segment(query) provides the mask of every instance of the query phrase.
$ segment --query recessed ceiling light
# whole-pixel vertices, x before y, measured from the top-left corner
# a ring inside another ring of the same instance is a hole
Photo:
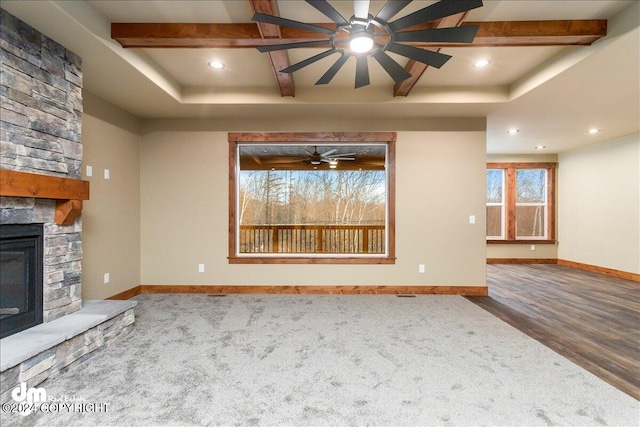
[[[515,135],[515,134],[519,133],[520,130],[518,129],[509,129],[507,132],[507,134],[511,135]]]
[[[541,150],[546,148],[546,146],[544,145],[540,145],[533,147],[538,150]]]
[[[585,131],[589,134],[596,134],[600,132],[600,129],[592,128]]]
[[[481,59],[474,62],[473,66],[477,68],[482,68],[488,66],[491,62],[490,60],[486,59]]]
[[[218,61],[212,61],[208,63],[211,68],[218,69],[222,69],[226,66],[224,64]]]

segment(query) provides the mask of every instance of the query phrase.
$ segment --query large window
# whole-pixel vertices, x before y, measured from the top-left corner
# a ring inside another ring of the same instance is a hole
[[[395,133],[255,134],[230,134],[230,217],[229,258],[232,263],[389,263],[394,261],[393,169]]]
[[[488,163],[486,172],[487,194],[487,238],[489,243],[523,243],[531,241],[540,242],[555,242],[555,210],[554,206],[555,184],[555,163]]]

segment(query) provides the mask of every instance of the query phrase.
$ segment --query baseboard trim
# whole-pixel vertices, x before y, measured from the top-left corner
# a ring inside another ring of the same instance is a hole
[[[476,296],[488,296],[488,286],[369,286],[363,285],[345,286],[325,285],[297,286],[283,285],[279,286],[257,285],[244,286],[238,285],[139,285],[107,298],[109,300],[125,300],[141,294],[166,293],[195,294],[397,294],[426,294]],[[611,277],[640,282],[640,274],[623,271],[560,259],[538,258],[487,258],[487,264],[555,264],[606,275]]]
[[[474,296],[488,296],[488,290],[487,286],[362,286],[358,285],[350,286],[321,285],[303,286],[293,286],[285,285],[279,286],[257,285],[244,286],[238,285],[140,285],[113,296],[107,299],[127,299],[140,294],[170,293],[191,294],[396,294],[428,294]]]
[[[560,259],[550,258],[487,258],[486,263],[489,264],[555,264],[570,267],[576,269],[602,274],[612,277],[638,282],[640,282],[640,274],[639,274],[587,264]]]
[[[636,282],[640,282],[640,274],[639,274],[602,267],[566,260],[558,259],[556,264],[582,270],[597,273],[621,279],[628,280]]]
[[[107,300],[127,300],[131,298],[140,294],[141,294],[141,286],[139,285],[132,288],[107,298]]]
[[[487,258],[486,263],[489,264],[557,264],[557,259],[553,258]]]

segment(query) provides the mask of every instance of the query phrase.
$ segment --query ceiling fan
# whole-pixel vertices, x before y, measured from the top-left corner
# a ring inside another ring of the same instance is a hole
[[[333,29],[271,15],[255,13],[252,20],[257,22],[289,27],[326,34],[329,38],[325,39],[261,46],[257,48],[260,52],[268,52],[296,48],[327,46],[327,50],[279,71],[285,73],[292,73],[333,54],[339,53],[340,57],[314,85],[321,85],[329,83],[349,58],[356,57],[355,89],[369,85],[368,56],[372,57],[380,64],[397,84],[411,77],[410,73],[385,52],[391,52],[437,68],[442,67],[452,56],[420,48],[401,43],[427,42],[472,43],[479,27],[473,26],[442,28],[433,28],[409,31],[401,31],[412,27],[452,15],[465,12],[483,6],[482,0],[441,0],[431,5],[391,22],[389,21],[413,0],[388,0],[374,18],[369,12],[369,0],[353,0],[354,14],[348,21],[334,7],[325,0],[304,0],[335,23]],[[385,35],[389,40],[383,45],[378,41]],[[349,34],[348,38],[336,37],[343,31]],[[342,47],[348,42],[349,49]]]
[[[310,154],[307,150],[303,150],[309,157],[303,160],[304,163],[314,165],[319,165],[324,162],[334,166],[339,161],[354,161],[355,159],[355,153],[334,154],[338,149],[332,149],[324,153],[319,153],[317,150],[317,146],[314,146],[314,152]]]
[[[302,162],[309,165],[317,166],[323,163],[329,163],[330,166],[336,166],[338,161],[356,161],[355,157],[356,153],[341,153],[343,154],[336,153],[339,149],[331,149],[323,153],[318,152],[318,147],[314,145],[314,151],[310,152],[306,150],[302,150],[306,156],[302,157],[293,157],[289,156],[279,157],[271,157],[266,159],[268,164],[281,164]]]

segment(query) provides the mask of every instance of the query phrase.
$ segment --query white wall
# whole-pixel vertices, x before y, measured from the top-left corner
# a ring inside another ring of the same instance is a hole
[[[140,120],[85,90],[83,97],[84,108],[82,134],[84,156],[82,178],[90,182],[90,200],[84,202],[81,218],[83,223],[83,270],[82,299],[104,299],[139,285],[140,277]],[[87,164],[93,167],[93,176],[88,177],[86,173]],[[110,273],[110,284],[104,284],[104,273]],[[104,179],[104,169],[110,170],[110,180]]]
[[[449,120],[449,130],[431,130],[431,123],[441,127],[444,121],[416,120],[402,125],[406,130],[392,129],[393,122],[363,120],[347,130],[329,121],[321,123],[313,120],[253,122],[244,126],[266,131],[300,130],[321,131],[398,130],[396,149],[396,248],[397,262],[393,265],[228,265],[228,130],[237,131],[235,125],[221,121],[144,121],[141,155],[141,284],[299,285],[428,285],[485,286],[485,170],[486,152],[484,120],[479,127],[476,120]],[[418,263],[426,263],[426,274],[418,273]],[[476,215],[477,225],[469,225],[468,215]],[[205,263],[205,273],[198,273],[198,263]]]
[[[559,154],[558,212],[559,222],[559,237],[558,258],[632,273],[640,273],[640,134],[634,134],[622,138]]]

